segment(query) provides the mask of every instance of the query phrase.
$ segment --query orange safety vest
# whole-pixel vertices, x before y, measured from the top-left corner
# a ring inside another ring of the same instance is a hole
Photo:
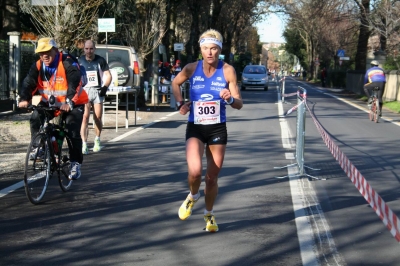
[[[38,78],[37,89],[41,95],[41,101],[47,102],[50,96],[54,95],[56,102],[56,106],[60,106],[66,102],[66,98],[68,89],[68,83],[65,69],[62,60],[63,55],[60,51],[58,66],[56,72],[51,76],[49,80],[42,80],[42,75],[39,74]],[[76,105],[80,105],[88,103],[88,96],[86,92],[82,87],[81,81],[76,89],[76,93],[72,100]],[[43,63],[41,60],[37,60],[36,64],[39,73]]]

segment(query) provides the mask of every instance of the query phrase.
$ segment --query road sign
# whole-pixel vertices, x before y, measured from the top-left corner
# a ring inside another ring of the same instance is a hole
[[[345,61],[350,60],[350,57],[340,57],[339,60],[344,60]]]
[[[31,5],[34,6],[55,6],[63,3],[65,1],[63,0],[31,0]]]
[[[174,43],[174,51],[183,51],[184,49],[184,44],[182,43]]]
[[[98,19],[98,32],[115,32],[115,18],[104,18],[102,19]]]
[[[344,57],[345,55],[345,50],[338,50],[337,52],[337,56],[340,57]]]

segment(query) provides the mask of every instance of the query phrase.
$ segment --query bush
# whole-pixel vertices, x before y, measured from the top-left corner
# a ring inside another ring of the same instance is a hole
[[[383,66],[383,69],[386,70],[390,71],[391,70],[399,70],[399,67],[398,67],[400,59],[399,57],[387,56],[386,60]]]
[[[328,87],[332,87],[345,88],[346,86],[346,71],[340,70],[332,70],[328,71]]]

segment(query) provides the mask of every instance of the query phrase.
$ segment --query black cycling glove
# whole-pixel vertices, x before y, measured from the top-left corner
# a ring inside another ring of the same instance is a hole
[[[108,87],[106,86],[104,86],[99,89],[100,90],[99,95],[101,97],[107,96],[106,95],[106,91],[107,93]]]

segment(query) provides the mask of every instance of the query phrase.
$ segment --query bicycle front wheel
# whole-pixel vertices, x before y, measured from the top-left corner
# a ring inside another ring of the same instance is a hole
[[[379,117],[379,102],[378,98],[375,98],[375,102],[374,106],[375,104],[374,120],[377,124],[378,123]]]
[[[369,111],[369,117],[370,121],[373,121],[374,119],[374,111],[372,109],[372,105]]]
[[[70,150],[72,150],[72,143],[69,137],[67,136],[66,135],[62,145],[58,160],[59,160],[59,167],[58,172],[59,184],[62,190],[65,192],[69,190],[73,182],[73,181],[69,179],[70,167]]]
[[[47,188],[51,174],[51,162],[49,144],[46,137],[45,133],[39,133],[32,139],[27,152],[25,163],[24,179],[25,191],[27,196],[29,200],[32,204],[38,204],[43,198]]]

